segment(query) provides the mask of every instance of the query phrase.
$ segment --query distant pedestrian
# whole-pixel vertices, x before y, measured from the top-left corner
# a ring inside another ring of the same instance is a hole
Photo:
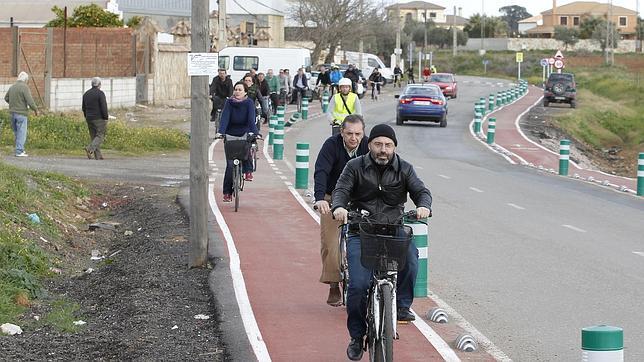
[[[91,82],[92,88],[85,92],[82,103],[82,110],[86,120],[91,140],[89,145],[85,149],[88,159],[104,160],[100,148],[105,138],[108,118],[108,112],[105,94],[101,89],[101,78],[95,76]]]
[[[408,68],[406,72],[407,72],[408,81],[407,84],[413,84],[415,83],[414,72],[412,67]]]
[[[27,136],[29,109],[33,110],[37,117],[38,111],[27,84],[29,76],[26,72],[20,72],[16,83],[9,88],[4,98],[9,105],[9,111],[11,114],[11,124],[15,139],[15,157],[26,157],[28,156],[24,149]]]

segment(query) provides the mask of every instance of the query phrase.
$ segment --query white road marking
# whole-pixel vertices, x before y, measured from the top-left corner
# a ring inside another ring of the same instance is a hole
[[[287,180],[289,178],[285,176],[280,176],[279,175],[280,179],[285,180]]]
[[[275,174],[279,175],[284,174],[280,171],[277,171],[276,169]]]
[[[452,178],[446,175],[440,174],[438,176],[445,179],[449,179],[448,180]]]
[[[507,203],[507,205],[519,210],[525,210],[525,208],[515,204],[511,203]]]
[[[571,225],[565,224],[562,225],[562,226],[578,232],[584,233],[587,231],[582,229]]]
[[[421,170],[425,169],[421,166],[414,166],[415,169]]]
[[[469,187],[470,190],[480,193],[481,193],[485,192],[477,188],[473,187]]]
[[[640,255],[638,256],[643,256],[644,258],[644,252],[633,251],[633,254]]]

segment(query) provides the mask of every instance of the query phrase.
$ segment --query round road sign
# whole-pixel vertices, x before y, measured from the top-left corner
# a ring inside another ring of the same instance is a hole
[[[548,64],[553,65],[555,63],[555,59],[553,58],[549,58],[548,60]]]
[[[564,62],[560,59],[556,59],[554,63],[554,67],[558,69],[562,69],[564,66]]]
[[[548,59],[544,58],[545,59],[541,59],[540,64],[542,66],[547,66],[548,64]]]

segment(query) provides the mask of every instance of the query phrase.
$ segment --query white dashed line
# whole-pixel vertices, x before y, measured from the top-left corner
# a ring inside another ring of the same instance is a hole
[[[473,187],[469,187],[470,190],[480,193],[483,193],[483,191],[477,188]]]
[[[279,175],[284,174],[280,171],[275,171],[275,174]]]
[[[521,210],[525,210],[525,208],[515,204],[511,203],[507,203],[507,205],[516,209]]]
[[[642,256],[644,257],[644,252],[633,251],[632,253],[637,255]]]
[[[440,174],[438,176],[445,179],[449,179],[448,180],[452,178],[446,175]]]
[[[284,176],[280,176],[281,179],[284,180],[288,179],[288,177]]]
[[[580,228],[578,228],[574,226],[566,224],[563,224],[562,226],[578,232],[585,233],[586,231]]]

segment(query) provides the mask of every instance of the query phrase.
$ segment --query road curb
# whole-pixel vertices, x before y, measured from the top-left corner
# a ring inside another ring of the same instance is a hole
[[[240,311],[234,291],[233,280],[230,270],[230,262],[227,250],[222,239],[209,226],[208,231],[208,258],[213,267],[208,277],[208,284],[215,309],[219,330],[219,337],[225,348],[225,361],[249,361],[256,360],[256,356],[249,342],[241,317]],[[186,216],[190,218],[189,186],[180,189],[176,200],[182,208]],[[208,214],[208,225],[218,225],[213,214],[209,209]]]

